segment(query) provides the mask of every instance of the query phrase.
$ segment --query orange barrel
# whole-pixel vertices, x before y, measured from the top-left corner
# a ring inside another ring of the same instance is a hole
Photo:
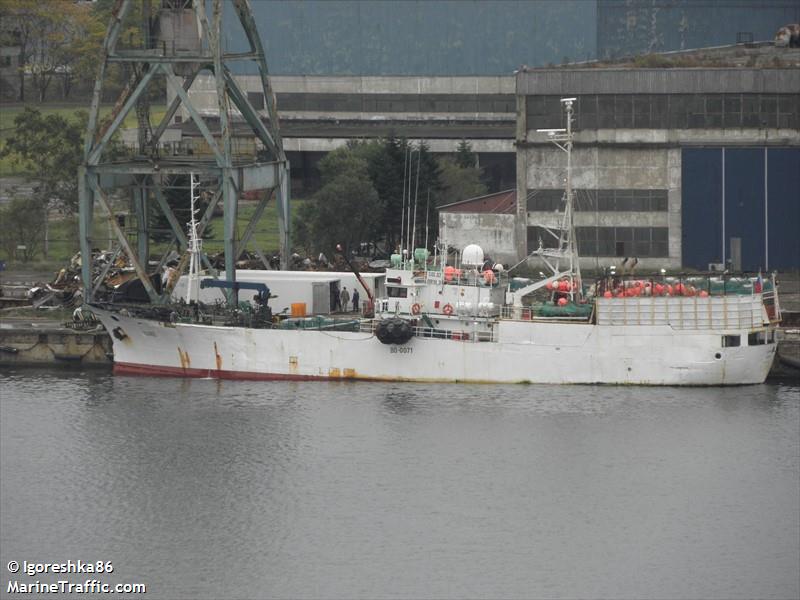
[[[291,303],[291,317],[305,317],[306,313],[306,303]]]

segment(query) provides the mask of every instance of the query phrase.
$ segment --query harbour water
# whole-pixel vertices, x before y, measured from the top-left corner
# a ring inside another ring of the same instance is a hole
[[[0,595],[5,595],[10,578],[7,562],[113,561],[114,573],[97,579],[147,584],[146,598],[534,598],[538,597],[671,598],[798,598],[800,592],[800,386],[780,383],[732,388],[658,388],[251,382],[115,377],[107,373],[23,370],[0,372]],[[17,575],[19,582],[56,581],[58,577]]]

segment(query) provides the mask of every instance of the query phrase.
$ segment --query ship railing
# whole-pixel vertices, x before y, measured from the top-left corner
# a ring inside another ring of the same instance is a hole
[[[467,342],[494,342],[496,339],[493,332],[489,331],[480,331],[448,330],[417,326],[412,328],[413,336],[423,338],[446,339]]]
[[[697,296],[685,297],[676,296],[596,298],[597,325],[655,326],[664,325],[684,330],[741,329],[756,329],[764,326],[769,321],[768,312],[759,295],[738,294],[706,297]]]
[[[679,273],[675,275],[634,273],[619,274],[607,271],[604,276],[597,279],[590,292],[599,297],[609,292],[613,297],[653,296],[675,297],[712,296],[740,296],[771,292],[775,291],[775,278],[763,278],[757,273],[717,273],[695,274]]]
[[[459,273],[453,274],[444,273],[441,271],[425,271],[418,279],[418,283],[424,283],[432,285],[440,285],[444,284],[465,286],[494,287],[506,285],[508,280],[507,274],[503,273],[492,272],[491,277],[484,274],[484,272],[476,269],[461,269]]]
[[[503,306],[501,312],[501,319],[506,320],[528,321],[549,322],[557,321],[562,322],[570,322],[583,323],[592,322],[594,312],[588,315],[559,315],[547,316],[536,314],[536,309],[529,307],[525,307]]]
[[[770,323],[775,324],[781,322],[782,318],[781,309],[778,296],[778,294],[774,291],[774,285],[772,290],[764,291],[762,294],[762,301]]]

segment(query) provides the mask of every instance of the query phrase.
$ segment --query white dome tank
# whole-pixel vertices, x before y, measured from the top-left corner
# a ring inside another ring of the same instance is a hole
[[[481,247],[476,244],[470,244],[465,247],[462,252],[462,264],[466,266],[482,266],[484,262],[484,253]]]

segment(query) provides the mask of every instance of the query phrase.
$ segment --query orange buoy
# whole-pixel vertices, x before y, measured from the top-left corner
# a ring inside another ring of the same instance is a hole
[[[603,295],[605,299],[606,298],[612,298],[613,295],[612,292],[607,290],[608,291],[605,291]]]
[[[561,297],[563,298],[559,298],[558,303],[559,306],[565,306],[568,302],[567,298]]]
[[[552,290],[553,288],[553,282],[551,281],[547,281],[545,285],[546,289],[548,290]]]
[[[709,294],[708,293],[706,290],[701,290],[699,294],[700,297],[708,297]]]

